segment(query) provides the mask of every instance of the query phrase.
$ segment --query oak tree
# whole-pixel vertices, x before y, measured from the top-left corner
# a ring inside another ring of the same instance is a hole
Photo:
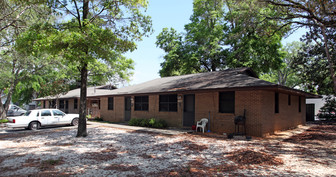
[[[262,11],[268,14],[275,15],[270,6],[254,0],[245,1],[201,0],[195,0],[193,13],[190,19],[190,23],[185,25],[185,33],[178,33],[173,29],[164,29],[157,37],[156,45],[165,51],[164,61],[161,65],[160,75],[164,76],[186,74],[190,73],[215,71],[233,67],[250,67],[258,73],[268,72],[270,68],[275,69],[279,67],[281,62],[281,52],[279,52],[282,37],[287,32],[287,28],[283,28],[282,30],[278,30],[280,24],[276,21],[267,21],[265,16],[260,15]]]
[[[141,40],[143,36],[151,32],[151,18],[143,13],[147,5],[147,0],[86,0],[47,0],[47,4],[57,13],[59,20],[52,24],[48,23],[38,24],[31,28],[30,32],[25,34],[24,40],[29,41],[33,34],[35,39],[31,40],[34,47],[40,50],[48,51],[51,55],[61,56],[66,64],[77,70],[80,74],[80,94],[79,121],[77,137],[83,137],[87,136],[86,121],[87,108],[86,104],[87,80],[90,71],[94,72],[98,65],[107,65],[112,68],[105,68],[113,74],[117,74],[122,77],[127,75],[128,71],[132,66],[133,61],[121,55],[136,48],[136,41]]]
[[[260,0],[274,6],[276,11],[280,15],[273,17],[267,16],[268,19],[281,21],[283,24],[283,26],[292,26],[293,29],[304,27],[308,29],[310,34],[311,35],[315,36],[315,42],[319,45],[323,47],[327,61],[328,65],[329,73],[332,80],[334,93],[336,93],[336,85],[335,64],[335,60],[330,52],[334,48],[330,41],[331,39],[328,34],[336,29],[336,8],[335,10],[336,3],[335,1],[327,0],[314,0],[310,1],[302,0]]]

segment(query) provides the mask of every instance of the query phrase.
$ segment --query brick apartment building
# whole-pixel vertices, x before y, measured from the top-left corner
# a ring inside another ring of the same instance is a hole
[[[234,118],[243,114],[246,109],[246,134],[256,136],[262,136],[278,131],[292,128],[305,123],[306,115],[306,98],[315,98],[319,96],[309,93],[268,82],[260,79],[255,75],[253,71],[247,68],[240,68],[221,71],[160,78],[137,85],[117,89],[105,86],[88,88],[88,112],[94,117],[100,117],[107,121],[114,122],[124,122],[134,118],[155,118],[165,120],[169,126],[178,127],[190,127],[203,118],[208,118],[210,121],[208,127],[212,132],[223,133],[233,133],[235,130]],[[64,95],[58,97],[59,108],[71,113],[78,112],[79,100],[79,89],[75,89]],[[56,102],[54,96],[36,99],[42,102],[42,107],[47,107],[52,106],[52,102]]]

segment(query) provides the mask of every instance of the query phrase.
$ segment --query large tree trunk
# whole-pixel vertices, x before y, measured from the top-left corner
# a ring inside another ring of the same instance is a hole
[[[2,102],[2,96],[1,98],[2,94],[2,90],[0,90],[0,119],[2,119],[7,115],[3,115],[4,113],[4,106]]]
[[[86,137],[87,135],[87,127],[86,123],[87,107],[86,103],[87,91],[87,64],[85,63],[86,64],[82,64],[81,73],[81,80],[80,99],[79,118],[79,122],[78,126],[77,137]]]
[[[3,119],[7,117],[7,112],[9,108],[12,98],[13,93],[15,88],[17,84],[17,82],[15,79],[14,84],[14,85],[10,87],[10,89],[7,95],[7,98],[4,104],[3,105],[1,101],[0,115],[0,119]]]
[[[79,118],[79,122],[78,126],[77,137],[86,137],[87,135],[87,126],[86,122],[87,108],[86,102],[87,98],[87,77],[88,73],[86,60],[85,62],[83,58],[83,60],[81,63],[81,74],[80,99]],[[88,17],[89,9],[89,0],[83,0],[83,21],[82,25],[79,18],[79,24],[81,24],[80,28],[83,26],[85,26],[85,21]],[[86,48],[86,53],[87,55],[88,51]]]
[[[332,60],[329,52],[328,43],[327,43],[328,41],[325,29],[325,27],[323,24],[322,28],[322,32],[324,40],[324,45],[325,51],[329,66],[330,73],[332,78],[333,84],[333,88],[335,95],[336,93],[336,78],[334,68],[334,61]]]

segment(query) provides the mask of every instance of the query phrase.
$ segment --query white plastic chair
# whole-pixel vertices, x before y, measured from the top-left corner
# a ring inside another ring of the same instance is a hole
[[[204,131],[205,127],[208,122],[208,119],[207,118],[203,118],[199,121],[197,121],[196,131],[197,133],[198,128],[202,128],[204,134]]]

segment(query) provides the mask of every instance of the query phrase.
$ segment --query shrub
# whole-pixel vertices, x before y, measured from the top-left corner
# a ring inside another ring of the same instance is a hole
[[[149,127],[149,120],[147,119],[142,119],[140,125],[140,126],[145,127]]]
[[[150,120],[149,118],[149,125],[150,127],[154,127],[157,121],[156,122],[155,118],[151,118]]]
[[[140,126],[141,124],[142,119],[140,119],[132,118],[129,122],[128,124],[131,126]]]
[[[129,122],[128,124],[132,126],[150,127],[155,128],[165,128],[167,127],[167,123],[163,120],[158,120],[154,118],[148,119],[140,119],[132,118]]]
[[[328,121],[332,120],[336,120],[336,99],[334,97],[328,96],[325,99],[325,105],[322,107],[321,107],[319,111],[321,113],[318,113],[318,117],[323,119],[323,118],[327,120]]]
[[[167,123],[163,120],[157,120],[154,125],[155,128],[167,128],[168,127]]]
[[[104,121],[102,117],[95,117],[94,120],[97,121],[101,122]]]
[[[9,121],[6,119],[0,119],[0,124],[3,123],[7,123]]]

